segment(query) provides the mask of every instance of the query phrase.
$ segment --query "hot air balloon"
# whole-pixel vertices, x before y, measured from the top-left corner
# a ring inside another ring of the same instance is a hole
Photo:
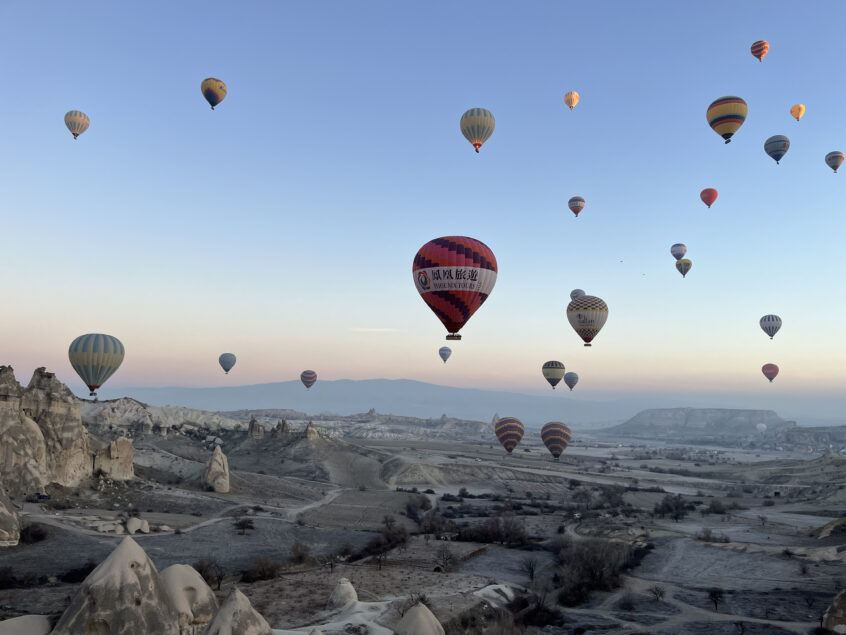
[[[844,161],[844,154],[838,151],[834,151],[828,153],[825,157],[825,161],[828,166],[833,169],[836,174],[838,169],[843,163]]]
[[[580,99],[579,93],[575,91],[570,91],[565,94],[564,99],[565,104],[569,107],[570,110],[573,110],[578,103]]]
[[[564,376],[565,372],[565,367],[563,363],[559,361],[547,361],[542,366],[542,373],[544,377],[552,387],[554,389]]]
[[[586,292],[581,289],[574,289],[570,292],[570,296],[571,300],[574,300],[579,297],[586,295],[585,293]]]
[[[714,202],[715,202],[718,196],[718,191],[713,188],[706,188],[701,191],[700,196],[701,200],[706,204],[709,209]]]
[[[762,366],[762,372],[767,379],[772,383],[775,378],[779,372],[779,367],[775,364],[771,363],[767,363]]]
[[[96,391],[119,367],[124,359],[125,351],[123,344],[115,337],[105,334],[90,333],[77,337],[70,345],[68,354],[70,362],[75,371],[88,387],[90,391],[90,396],[97,398]]]
[[[782,325],[782,319],[778,316],[773,314],[769,314],[762,317],[759,322],[761,328],[772,340],[774,336],[780,329]]]
[[[519,443],[524,433],[524,426],[519,420],[513,417],[502,417],[497,420],[495,424],[495,432],[496,436],[509,455],[511,454],[513,450]]]
[[[572,434],[569,428],[566,424],[559,422],[549,422],[542,427],[541,436],[543,442],[552,455],[555,461],[558,461],[560,456],[571,442]]]
[[[763,434],[766,430],[767,428],[766,424],[762,423],[759,423],[755,425],[758,432]]]
[[[578,217],[579,213],[583,210],[586,204],[584,198],[580,196],[575,196],[570,198],[568,202],[568,206],[573,213]]]
[[[578,374],[574,372],[567,372],[564,376],[564,381],[569,388],[571,392],[579,380]]]
[[[779,164],[780,160],[787,152],[790,146],[790,142],[787,136],[781,135],[776,135],[766,139],[764,147],[765,152]]]
[[[70,110],[64,116],[64,122],[69,131],[72,133],[74,139],[77,139],[79,135],[85,132],[89,128],[90,120],[88,116],[83,112],[76,110]]]
[[[609,310],[607,305],[601,298],[585,295],[572,300],[567,307],[566,312],[568,320],[572,327],[583,340],[586,346],[591,346],[591,342],[599,332],[607,320]]]
[[[677,260],[676,265],[677,270],[685,277],[692,267],[692,261],[683,257],[682,259]]]
[[[308,390],[315,383],[317,379],[317,375],[315,371],[311,370],[306,370],[301,373],[300,380]]]
[[[761,40],[753,43],[751,47],[750,47],[752,55],[758,59],[762,62],[767,53],[769,49],[769,44],[766,40]]]
[[[210,105],[212,110],[221,102],[223,101],[227,94],[227,88],[224,82],[216,78],[205,78],[201,84],[201,91],[204,97]]]
[[[742,98],[735,96],[724,96],[711,103],[706,112],[707,121],[714,131],[726,140],[725,143],[730,143],[732,137],[742,125],[748,113],[748,106]]]
[[[236,355],[229,353],[225,353],[220,355],[219,359],[219,363],[226,375],[233,368],[236,362]]]
[[[439,355],[440,357],[443,361],[445,363],[451,355],[452,351],[449,347],[444,346],[439,349]]]
[[[677,261],[683,258],[686,253],[687,249],[685,245],[681,243],[677,243],[672,245],[670,250],[671,254]]]
[[[460,120],[460,130],[465,137],[473,146],[477,154],[480,148],[491,136],[495,128],[495,119],[491,112],[483,108],[471,108],[464,113]]]
[[[472,238],[461,236],[447,236],[434,239],[422,246],[415,256],[412,269],[415,285],[423,300],[442,322],[448,331],[447,340],[461,340],[458,332],[488,297],[495,285],[497,274],[497,263],[493,252],[482,242]]]
[[[800,104],[794,104],[790,109],[790,113],[798,122],[802,118],[805,113],[806,109],[804,105]]]

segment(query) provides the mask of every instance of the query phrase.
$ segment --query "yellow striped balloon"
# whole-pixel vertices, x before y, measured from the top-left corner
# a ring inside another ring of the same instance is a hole
[[[205,78],[201,84],[201,92],[210,105],[212,110],[221,102],[223,101],[227,94],[227,88],[224,82],[216,78]]]
[[[104,334],[89,333],[78,337],[71,343],[68,354],[70,363],[78,375],[89,388],[91,396],[96,398],[96,391],[119,367],[124,359],[125,351],[123,344],[115,337]]]
[[[730,143],[732,137],[743,124],[748,113],[748,105],[742,98],[735,96],[724,96],[711,103],[707,110],[706,117],[709,124],[715,132],[724,138],[726,143]]]
[[[568,426],[561,422],[549,422],[542,427],[541,436],[543,442],[552,455],[556,462],[572,440],[572,434]]]
[[[790,109],[790,113],[798,122],[802,118],[805,113],[806,109],[803,104],[794,104]]]
[[[64,122],[69,131],[72,133],[74,139],[77,139],[79,135],[85,132],[89,127],[90,123],[90,119],[84,112],[76,110],[70,110],[64,116]]]
[[[579,103],[580,97],[579,93],[575,91],[570,91],[565,94],[564,99],[565,104],[569,107],[570,110],[573,110],[575,106]]]
[[[478,154],[480,148],[491,136],[495,128],[495,119],[491,112],[483,108],[471,108],[464,113],[460,120],[460,130],[465,137],[473,146]]]
[[[504,447],[509,455],[514,449],[519,443],[524,433],[524,427],[521,421],[513,417],[504,417],[498,419],[495,424],[495,434],[503,447]]]

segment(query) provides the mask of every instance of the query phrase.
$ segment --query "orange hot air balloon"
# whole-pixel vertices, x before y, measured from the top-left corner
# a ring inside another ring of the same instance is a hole
[[[706,204],[709,209],[714,202],[715,202],[718,196],[718,191],[714,188],[706,188],[701,191],[700,196],[701,200]]]
[[[524,433],[524,427],[521,421],[513,417],[504,417],[497,420],[495,424],[495,434],[502,445],[506,450],[509,455],[513,450],[519,443]]]
[[[580,97],[578,92],[574,91],[570,91],[565,94],[564,99],[565,104],[569,107],[570,110],[573,110],[575,106],[579,103]]]
[[[805,113],[806,109],[804,105],[800,104],[795,104],[790,109],[790,113],[798,122],[802,118]]]
[[[779,368],[776,364],[768,363],[763,365],[761,370],[765,377],[772,383],[774,379],[775,379],[779,372]]]
[[[761,40],[753,43],[751,47],[751,54],[762,62],[764,57],[767,55],[769,48],[769,44],[766,40]]]

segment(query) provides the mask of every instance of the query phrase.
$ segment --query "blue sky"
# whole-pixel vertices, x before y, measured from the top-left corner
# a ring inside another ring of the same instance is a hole
[[[82,332],[107,332],[123,340],[128,356],[110,386],[215,385],[287,380],[312,367],[324,378],[402,377],[443,384],[540,392],[548,388],[539,373],[542,362],[556,358],[581,375],[583,396],[629,392],[735,394],[766,408],[769,400],[803,400],[839,415],[846,373],[843,316],[844,174],[833,175],[822,159],[829,150],[846,150],[842,109],[846,88],[839,78],[845,8],[840,3],[734,2],[456,2],[40,3],[8,2],[0,6],[4,136],[0,158],[0,248],[15,275],[7,276],[0,334],[3,356],[25,381],[33,368],[44,364],[83,394],[65,356],[69,342]],[[469,234],[489,245],[499,260],[499,280],[490,298],[468,324],[446,367],[437,356],[444,329],[416,294],[410,272],[413,255],[431,237]],[[612,313],[592,349],[584,349],[563,315],[574,286],[606,299]],[[749,103],[749,118],[728,146],[708,127],[704,114],[711,100],[736,93]],[[478,156],[457,129],[464,109],[485,106],[496,116],[497,130]],[[212,113],[198,88],[209,75],[226,81],[230,94]],[[61,121],[70,108],[88,112],[92,127],[75,143]],[[762,152],[766,137],[786,133],[793,145],[779,167]],[[684,281],[675,270],[669,246],[684,241],[694,268]],[[785,325],[772,343],[757,327],[759,316],[781,314]],[[225,350],[239,356],[235,370],[225,378],[215,360]],[[762,38],[772,46],[763,64],[750,56],[749,45]],[[770,386],[759,371],[765,361],[781,365],[781,376]],[[717,187],[721,196],[709,211],[698,199],[704,187]],[[576,193],[588,202],[577,220],[566,207]],[[582,101],[572,113],[562,103],[567,90],[578,90]],[[808,111],[798,124],[787,111],[799,101]]]

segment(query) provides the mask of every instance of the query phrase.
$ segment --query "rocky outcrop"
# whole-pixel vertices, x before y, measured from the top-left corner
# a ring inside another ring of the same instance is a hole
[[[207,464],[202,477],[204,483],[218,493],[228,493],[230,490],[230,476],[228,460],[222,451],[220,446],[216,446],[212,455]]]
[[[262,440],[265,435],[265,430],[264,426],[257,422],[254,416],[251,416],[249,423],[248,433],[251,438],[255,440]]]
[[[170,594],[160,580],[154,565],[140,546],[127,536],[106,560],[90,573],[52,631],[52,635],[77,635],[87,633],[102,635],[133,635],[139,633],[155,633],[161,635],[179,635],[179,615]]]
[[[20,522],[13,506],[10,500],[0,486],[0,547],[16,546],[18,544],[20,535]]]
[[[179,617],[180,635],[193,635],[203,633],[217,612],[219,607],[218,602],[212,590],[198,572],[190,565],[175,564],[163,570],[160,575],[160,579],[164,587],[176,606]]]
[[[132,441],[124,437],[120,437],[94,453],[93,469],[95,474],[99,472],[114,480],[130,480],[134,478],[134,469],[133,465],[134,453]]]
[[[131,517],[126,520],[125,526],[126,532],[131,535],[137,533],[147,534],[151,531],[147,520],[136,517]]]
[[[204,635],[273,635],[271,628],[264,618],[253,608],[248,598],[235,587],[220,608]]]
[[[846,590],[839,593],[834,599],[825,614],[823,622],[823,627],[835,632],[836,633],[846,633]]]
[[[288,428],[286,420],[279,420],[276,425],[271,432],[271,438],[276,439],[283,438],[287,434]]]
[[[349,579],[342,577],[337,582],[328,600],[327,605],[327,610],[341,610],[358,601],[357,593]]]
[[[396,635],[444,635],[444,629],[433,613],[423,603],[418,603],[406,611],[399,623],[395,627]]]

